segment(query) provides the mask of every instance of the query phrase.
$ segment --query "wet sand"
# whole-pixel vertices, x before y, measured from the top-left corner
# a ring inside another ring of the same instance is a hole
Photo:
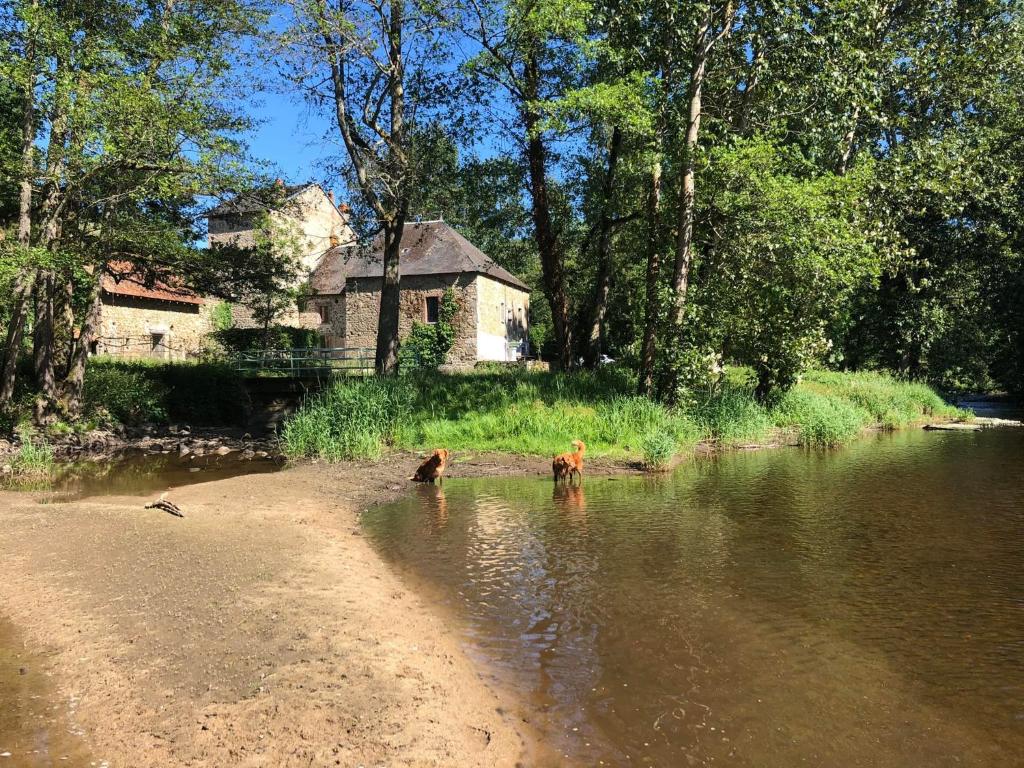
[[[185,520],[142,507],[152,496],[106,496],[56,504],[39,504],[39,494],[0,492],[0,611],[30,652],[46,659],[53,732],[79,732],[89,761],[112,766],[370,766],[511,766],[544,762],[516,705],[490,686],[464,654],[445,615],[411,592],[365,541],[358,526],[359,511],[409,492],[416,457],[402,456],[375,465],[304,465],[278,473],[237,477],[175,489],[168,496],[186,512]],[[548,473],[546,461],[478,455],[453,466],[452,475]],[[623,471],[622,465],[594,465],[594,472]],[[26,753],[11,764],[30,764]]]

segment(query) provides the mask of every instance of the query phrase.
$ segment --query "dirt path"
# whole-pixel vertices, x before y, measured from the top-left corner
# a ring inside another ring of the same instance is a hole
[[[141,507],[148,497],[109,497],[45,506],[28,494],[0,493],[0,609],[28,642],[46,654],[61,701],[74,702],[73,725],[82,729],[93,760],[115,766],[510,766],[536,763],[524,726],[463,655],[445,618],[408,590],[359,535],[358,511],[406,492],[415,457],[403,457],[381,465],[301,466],[277,474],[240,477],[181,488],[170,496],[188,515],[184,520]],[[453,475],[548,472],[544,463],[475,456],[453,467]]]

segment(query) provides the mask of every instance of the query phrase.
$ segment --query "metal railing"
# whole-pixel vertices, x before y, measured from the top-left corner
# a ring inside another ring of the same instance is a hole
[[[374,373],[375,350],[366,348],[295,348],[260,350],[236,354],[232,359],[235,369],[246,375],[271,375],[301,378],[341,375],[368,375]]]

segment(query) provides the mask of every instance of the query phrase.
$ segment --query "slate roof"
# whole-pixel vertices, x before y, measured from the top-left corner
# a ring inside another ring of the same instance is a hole
[[[263,192],[255,192],[237,196],[221,203],[208,211],[205,215],[209,217],[213,217],[231,214],[242,214],[268,210],[272,202],[276,201],[280,192],[273,187]],[[284,185],[283,190],[283,196],[285,200],[289,200],[310,187],[317,186],[313,181],[302,184],[294,185]]]
[[[403,229],[400,269],[402,276],[473,273],[483,274],[525,291],[531,290],[524,282],[498,265],[447,223],[437,221],[407,223]],[[381,278],[383,274],[383,234],[374,239],[369,249],[347,246],[333,248],[326,253],[311,276],[310,285],[316,294],[340,294],[347,279]]]
[[[102,276],[101,287],[108,294],[155,300],[200,305],[204,303],[203,298],[180,286],[174,286],[173,282],[155,281],[150,286],[136,270],[132,263],[127,261],[112,261],[107,264],[107,271]]]

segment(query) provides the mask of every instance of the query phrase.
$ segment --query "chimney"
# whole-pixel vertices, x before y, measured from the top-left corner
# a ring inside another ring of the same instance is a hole
[[[341,213],[346,214],[350,213],[350,206],[346,203],[341,203],[338,207]]]

